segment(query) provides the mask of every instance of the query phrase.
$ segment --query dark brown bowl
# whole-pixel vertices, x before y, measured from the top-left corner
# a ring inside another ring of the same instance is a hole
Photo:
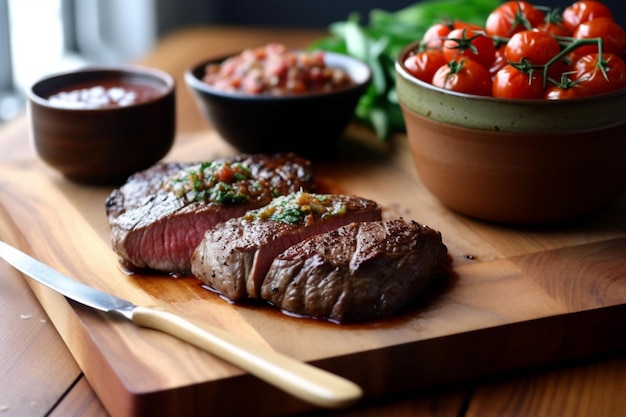
[[[368,87],[371,77],[371,72],[368,66],[362,62],[349,56],[326,52],[326,64],[330,67],[341,68],[349,74],[355,83],[351,87],[331,92],[288,96],[252,95],[241,93],[224,92],[209,85],[202,81],[207,64],[221,63],[225,58],[207,60],[195,65],[186,72],[185,79],[188,86],[193,93],[200,109],[208,121],[225,141],[241,151],[253,153],[268,153],[292,151],[313,159],[321,158],[329,153],[353,117],[357,103]]]
[[[411,76],[402,64],[415,45],[410,45],[400,54],[396,64],[396,85],[407,128],[408,139],[417,172],[427,189],[447,207],[467,215],[490,221],[519,224],[540,224],[570,221],[599,211],[620,197],[626,188],[626,112],[626,89],[600,96],[568,100],[511,100],[455,93],[434,87]]]
[[[88,68],[73,72],[53,75],[35,83],[28,92],[28,113],[33,144],[40,158],[72,181],[90,184],[118,184],[124,182],[131,174],[149,167],[163,158],[172,147],[175,134],[175,83],[173,77],[159,70],[136,67],[115,67],[111,68]],[[100,83],[114,85],[121,83],[150,89],[153,93],[150,98],[128,105],[103,108],[77,108],[64,104],[60,106],[49,99],[51,95],[83,86]]]

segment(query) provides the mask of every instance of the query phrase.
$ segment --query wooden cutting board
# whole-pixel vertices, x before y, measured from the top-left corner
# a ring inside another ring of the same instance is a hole
[[[626,348],[626,334],[622,331],[626,313],[626,197],[594,217],[573,224],[539,228],[512,228],[473,220],[445,209],[424,188],[415,173],[404,137],[383,144],[353,127],[331,160],[316,162],[318,177],[344,192],[374,199],[385,207],[385,216],[412,219],[440,230],[453,259],[454,275],[445,283],[434,286],[405,311],[392,318],[359,325],[340,325],[289,317],[263,306],[230,304],[201,287],[197,279],[125,275],[109,245],[109,229],[103,203],[111,188],[81,186],[67,181],[38,161],[0,165],[0,237],[72,277],[141,305],[158,306],[190,318],[217,325],[243,337],[344,376],[360,384],[369,398],[437,386],[532,366],[549,364]],[[77,305],[29,280],[32,288],[111,416],[287,415],[310,410],[311,406],[288,396],[207,353],[161,333],[145,329]],[[207,160],[235,152],[210,132],[179,137],[168,160],[186,161]]]

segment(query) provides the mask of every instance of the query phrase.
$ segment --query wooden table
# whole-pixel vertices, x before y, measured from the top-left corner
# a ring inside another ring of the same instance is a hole
[[[354,416],[378,416],[385,415],[434,417],[485,416],[536,417],[550,416],[583,417],[591,416],[606,417],[626,415],[626,355],[618,352],[604,357],[593,357],[557,366],[544,367],[401,395],[361,404],[354,409],[336,412],[320,412],[319,415]],[[48,317],[22,276],[0,261],[0,358],[0,416],[104,416],[108,415]],[[232,52],[247,46],[279,40],[292,47],[303,47],[324,33],[313,31],[275,30],[224,28],[192,28],[167,35],[141,63],[163,69],[174,75],[178,81],[178,129],[177,146],[182,146],[199,132],[206,132],[209,127],[198,112],[182,80],[182,73],[186,66],[204,57]],[[0,129],[0,162],[17,163],[36,159],[29,145],[26,116],[22,116]]]

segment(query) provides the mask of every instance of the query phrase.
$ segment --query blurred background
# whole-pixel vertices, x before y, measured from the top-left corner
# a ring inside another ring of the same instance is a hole
[[[158,39],[171,31],[184,26],[197,25],[234,25],[326,28],[332,22],[345,20],[351,12],[358,12],[365,23],[370,10],[377,8],[389,11],[395,11],[413,4],[417,0],[262,0],[76,0],[0,0],[0,123],[20,114],[24,107],[24,92],[32,83],[46,74],[72,69],[89,64],[113,64],[129,62],[149,52]],[[622,0],[603,0],[613,11],[618,22],[626,27],[626,2]],[[533,4],[564,8],[570,4],[570,0],[544,0]]]

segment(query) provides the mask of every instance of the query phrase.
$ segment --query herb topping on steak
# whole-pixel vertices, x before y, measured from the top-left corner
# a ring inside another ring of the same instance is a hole
[[[304,192],[298,192],[293,194],[276,198],[269,205],[249,212],[238,218],[234,218],[207,231],[202,241],[194,253],[192,259],[192,273],[206,284],[234,301],[250,298],[260,298],[260,289],[268,269],[275,257],[289,247],[310,236],[328,231],[353,222],[381,220],[381,208],[376,202],[359,197],[342,195],[312,194]]]
[[[225,205],[253,204],[257,201],[268,201],[280,194],[280,190],[272,188],[266,178],[255,176],[249,166],[244,163],[236,161],[213,161],[191,166],[176,173],[164,183],[163,189],[190,202],[215,203]]]
[[[190,273],[191,254],[201,241],[205,231],[231,218],[241,216],[249,210],[267,205],[275,196],[292,193],[302,189],[314,190],[313,175],[310,162],[293,154],[261,155],[242,155],[201,164],[158,164],[147,170],[134,175],[119,189],[113,191],[107,200],[106,209],[112,231],[111,236],[113,249],[128,266],[135,268],[143,268],[172,273]]]

